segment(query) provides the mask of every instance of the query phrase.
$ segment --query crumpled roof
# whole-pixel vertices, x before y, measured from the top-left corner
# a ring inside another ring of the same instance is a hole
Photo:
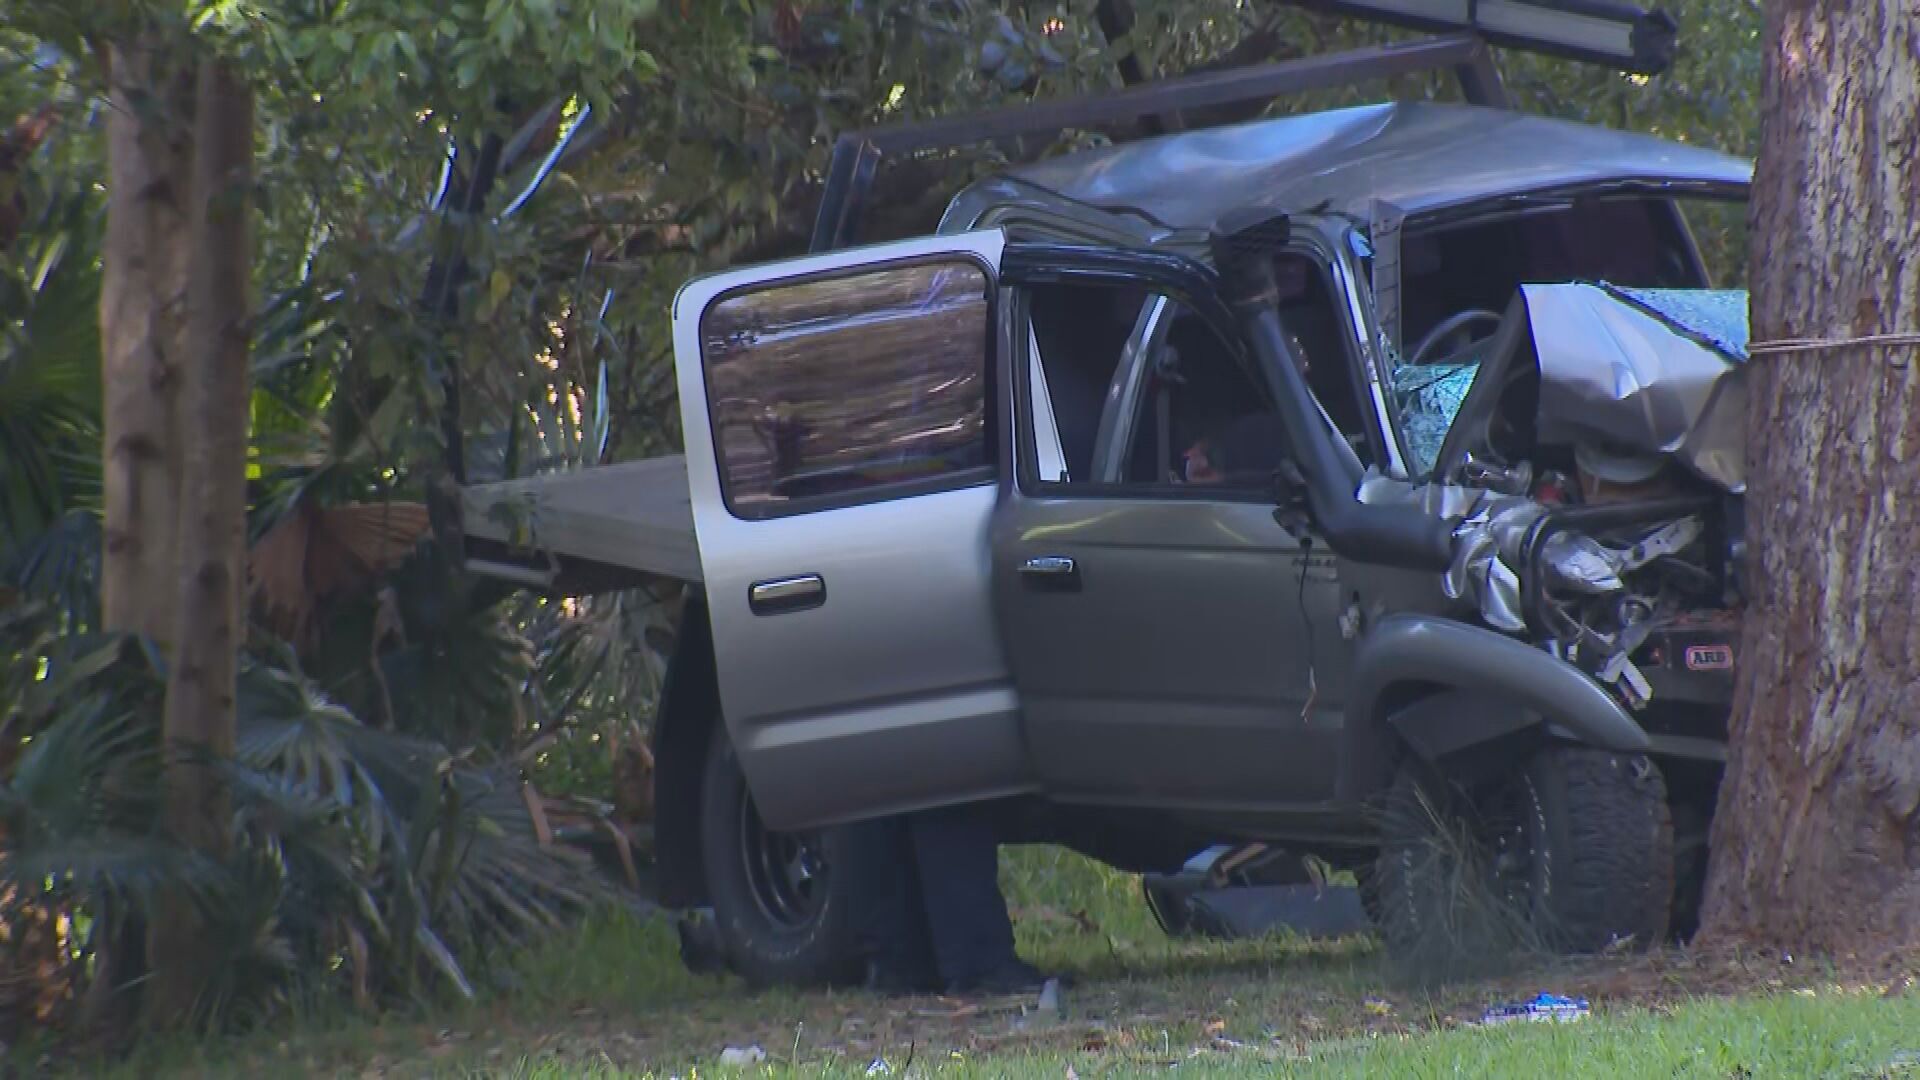
[[[1294,213],[1320,207],[1365,216],[1373,199],[1384,199],[1411,215],[1493,197],[1616,179],[1744,186],[1751,181],[1752,163],[1720,152],[1641,135],[1494,108],[1419,102],[1363,106],[1155,137],[1038,161],[1002,174],[1062,196],[1113,211],[1134,212],[1171,229],[1210,229],[1221,217],[1253,206]]]

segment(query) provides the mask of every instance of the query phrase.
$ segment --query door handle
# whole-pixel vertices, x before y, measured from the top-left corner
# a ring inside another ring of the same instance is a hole
[[[1076,562],[1073,558],[1064,556],[1038,556],[1025,559],[1019,566],[1019,572],[1024,580],[1034,589],[1046,591],[1078,592],[1081,588],[1081,580]]]
[[[763,616],[794,612],[819,607],[825,603],[826,594],[823,578],[815,573],[769,580],[751,584],[749,591],[749,605],[754,614]]]
[[[1077,572],[1077,564],[1073,558],[1064,556],[1039,556],[1026,559],[1019,570],[1025,575],[1056,578],[1074,576]]]

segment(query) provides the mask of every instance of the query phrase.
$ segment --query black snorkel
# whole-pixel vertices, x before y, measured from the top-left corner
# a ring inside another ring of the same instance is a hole
[[[1304,482],[1306,501],[1325,543],[1337,554],[1360,562],[1439,572],[1447,569],[1452,559],[1452,524],[1412,508],[1369,505],[1359,501],[1356,493],[1362,478],[1354,458],[1337,450],[1335,435],[1318,410],[1277,313],[1279,294],[1272,259],[1287,243],[1290,229],[1288,217],[1261,211],[1224,224],[1209,237],[1212,256],[1226,296],[1253,356],[1278,380],[1278,408],[1296,469]]]

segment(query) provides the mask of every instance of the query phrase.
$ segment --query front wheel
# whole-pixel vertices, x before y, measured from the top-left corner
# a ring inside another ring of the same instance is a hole
[[[762,823],[724,728],[718,725],[708,756],[702,798],[701,839],[710,901],[729,966],[752,982],[764,985],[815,986],[850,981],[860,972],[850,902],[844,882],[836,884],[833,868],[838,833],[787,833],[769,829]]]
[[[1381,928],[1392,951],[1481,948],[1491,927],[1509,942],[1574,953],[1657,945],[1666,939],[1674,889],[1674,837],[1664,783],[1656,766],[1644,757],[1554,744],[1535,753],[1522,767],[1466,790],[1416,766],[1403,767],[1388,795],[1383,824],[1383,846],[1372,879]]]

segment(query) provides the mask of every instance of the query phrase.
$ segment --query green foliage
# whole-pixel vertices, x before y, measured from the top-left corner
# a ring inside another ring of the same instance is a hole
[[[126,638],[60,636],[57,618],[40,606],[18,605],[0,612],[0,656],[7,659],[4,706],[9,744],[24,748],[0,778],[0,825],[7,843],[0,865],[0,906],[13,913],[50,910],[84,921],[101,912],[144,914],[163,890],[187,887],[214,921],[226,956],[202,1014],[230,1021],[256,1020],[297,999],[349,993],[358,1001],[422,997],[445,985],[467,996],[503,948],[530,941],[611,896],[583,855],[539,844],[515,771],[478,765],[433,741],[368,729],[297,674],[255,662],[242,675],[240,737],[233,760],[215,763],[233,796],[232,854],[224,862],[180,849],[157,830],[161,754],[157,717],[164,680],[147,654]],[[96,924],[91,936],[72,945],[69,960],[82,966],[108,930]]]
[[[204,892],[214,884],[216,868],[156,838],[150,826],[157,816],[160,748],[149,721],[165,685],[149,659],[123,637],[99,635],[61,636],[55,614],[42,606],[28,605],[0,611],[0,630],[10,664],[3,702],[7,741],[19,747],[18,758],[0,779],[0,825],[8,844],[0,869],[0,892],[13,904],[68,907],[102,899],[145,906],[164,885],[187,883]]]
[[[601,98],[626,78],[647,76],[657,68],[645,46],[647,24],[657,12],[658,0],[483,0],[345,5],[288,0],[268,7],[262,22],[279,61],[316,87],[378,96],[379,104],[435,109],[449,125],[487,124],[502,102],[536,102],[561,86]],[[240,27],[246,23],[222,18],[217,4],[208,6],[207,16]]]
[[[0,565],[70,510],[97,505],[99,493],[100,348],[99,341],[99,248],[103,205],[98,189],[57,168],[23,170],[12,178],[0,178],[0,204],[11,194],[22,212],[12,248],[0,251],[0,462]],[[56,128],[52,144],[37,151],[37,159],[58,165],[70,139]],[[46,80],[34,80],[43,90],[54,90]],[[13,118],[0,116],[1,131]]]
[[[349,945],[366,954],[357,976],[376,993],[418,994],[421,974],[435,972],[463,994],[473,993],[467,969],[501,945],[519,942],[606,897],[582,855],[538,845],[517,775],[509,770],[478,767],[432,741],[368,729],[296,675],[259,665],[250,670],[243,690],[243,726],[233,774],[248,797],[244,813],[270,837],[285,838],[288,824],[300,825],[304,837],[326,839],[326,814],[337,814],[340,833],[335,844],[306,843],[299,849],[305,863],[290,863],[281,842],[266,866],[287,868],[288,896],[301,902],[300,919],[279,918],[309,942],[308,953]],[[316,882],[332,892],[315,894]]]
[[[383,729],[477,751],[485,760],[505,752],[520,736],[523,687],[533,668],[533,646],[513,625],[499,601],[499,593],[464,579],[428,544],[377,587],[343,598],[331,607],[327,629],[304,662],[311,677],[350,712]]]
[[[566,602],[529,599],[520,606],[523,632],[538,645],[529,703],[530,773],[543,792],[605,796],[614,789],[613,750],[617,744],[642,739],[662,685],[666,638],[671,632],[671,607],[642,589]]]

